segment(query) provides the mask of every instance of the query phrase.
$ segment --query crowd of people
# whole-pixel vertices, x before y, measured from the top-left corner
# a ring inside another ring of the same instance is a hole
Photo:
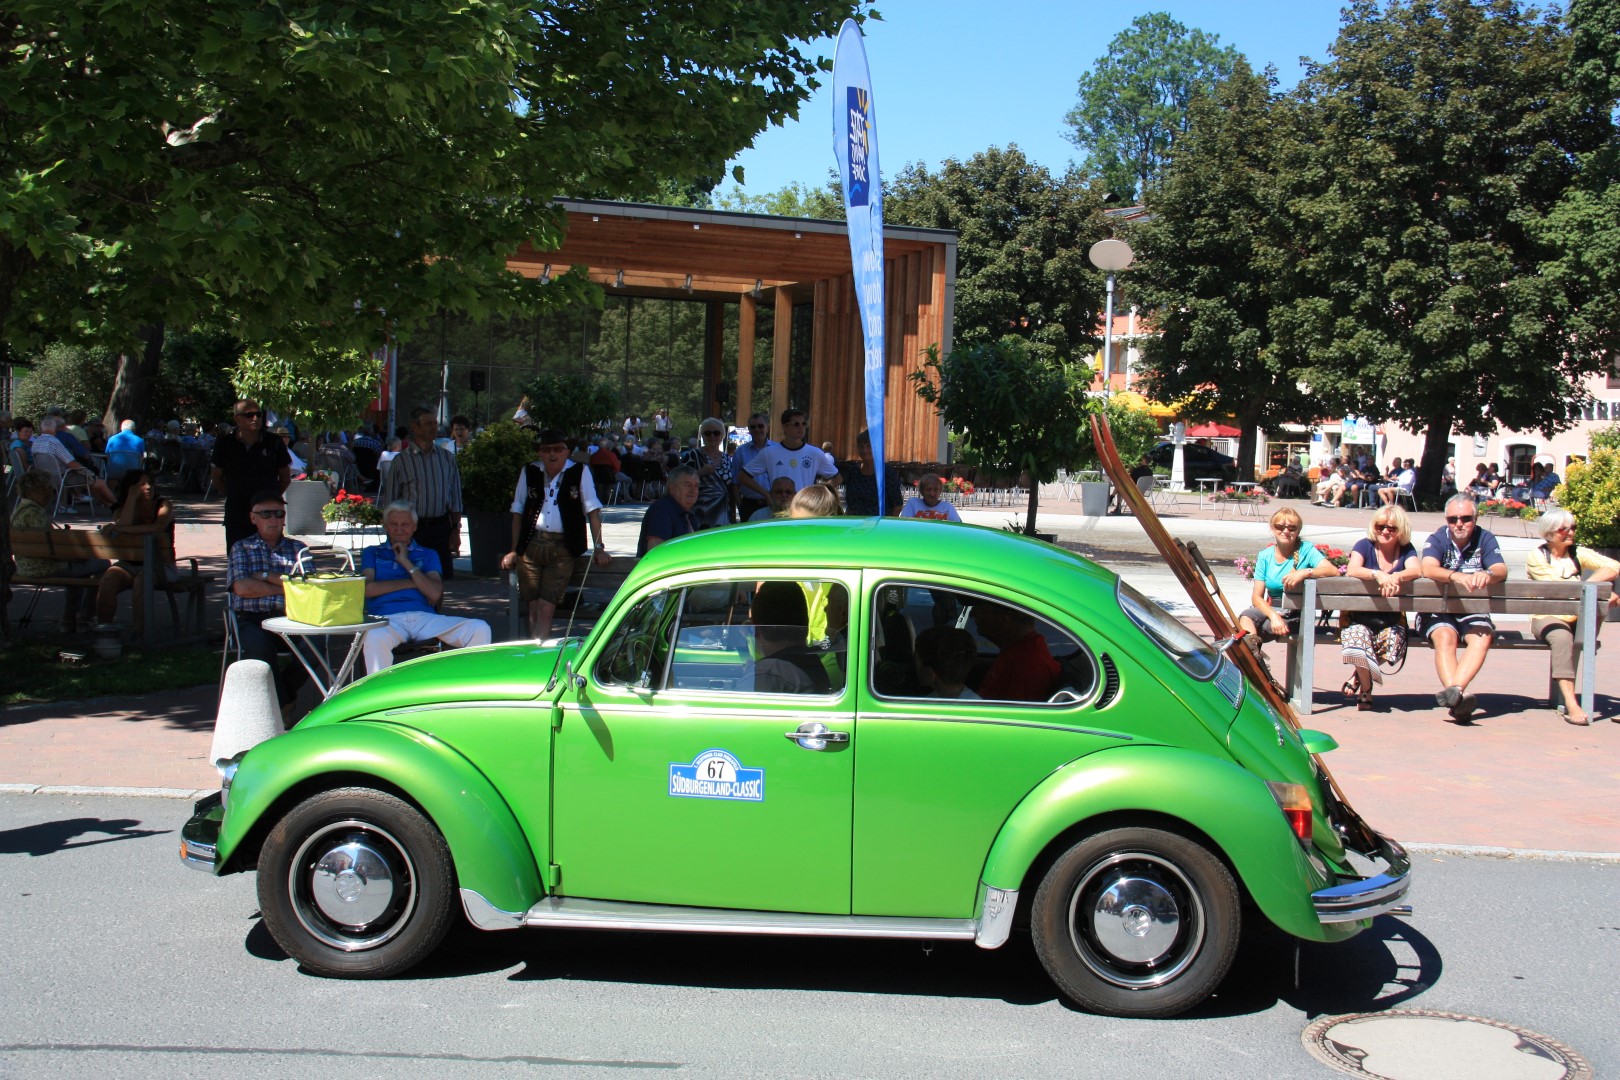
[[[1445,523],[1416,546],[1407,514],[1401,506],[1386,501],[1372,512],[1364,535],[1353,547],[1343,573],[1373,583],[1381,595],[1394,598],[1410,591],[1412,581],[1427,579],[1450,587],[1460,595],[1478,594],[1509,578],[1509,568],[1494,534],[1480,526],[1475,495],[1459,491],[1445,502]],[[1400,612],[1351,612],[1340,636],[1342,659],[1351,670],[1342,690],[1362,711],[1373,708],[1373,687],[1404,664],[1409,633],[1419,634],[1432,648],[1439,689],[1433,696],[1451,723],[1469,724],[1478,705],[1470,687],[1484,666],[1498,631],[1489,613],[1420,613],[1413,629]],[[1298,587],[1308,577],[1334,577],[1340,571],[1302,532],[1300,513],[1286,506],[1271,515],[1269,526],[1274,541],[1256,555],[1251,602],[1237,621],[1251,650],[1298,634],[1301,611],[1282,611],[1283,592]],[[1576,521],[1570,511],[1551,507],[1536,519],[1542,543],[1527,555],[1524,576],[1531,581],[1615,581],[1620,574],[1620,562],[1576,544]],[[1569,724],[1590,724],[1575,689],[1575,617],[1543,614],[1531,619],[1531,635],[1547,644],[1551,655],[1551,673],[1561,700],[1556,709]],[[1610,597],[1610,606],[1620,606],[1620,591]]]

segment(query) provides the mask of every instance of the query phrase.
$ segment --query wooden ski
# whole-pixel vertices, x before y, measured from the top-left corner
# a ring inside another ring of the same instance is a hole
[[[1212,571],[1193,545],[1186,545],[1169,533],[1131,477],[1116,448],[1107,419],[1098,413],[1091,417],[1095,445],[1105,473],[1134,512],[1136,519],[1187,593],[1216,641],[1241,637],[1231,605],[1226,600]],[[1226,652],[1259,695],[1296,730],[1304,726],[1283,690],[1276,684],[1256,653],[1241,645]],[[1341,820],[1353,846],[1367,845],[1366,850],[1377,850],[1374,833],[1353,809],[1320,755],[1312,755],[1331,793],[1346,811]]]

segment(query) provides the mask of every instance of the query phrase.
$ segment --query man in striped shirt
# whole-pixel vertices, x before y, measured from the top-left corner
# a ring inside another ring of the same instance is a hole
[[[435,445],[439,430],[436,413],[425,406],[417,405],[410,412],[410,441],[390,464],[378,501],[383,505],[402,500],[411,502],[419,513],[415,542],[438,553],[444,580],[453,579],[453,559],[459,554],[462,501],[460,477],[454,454]]]

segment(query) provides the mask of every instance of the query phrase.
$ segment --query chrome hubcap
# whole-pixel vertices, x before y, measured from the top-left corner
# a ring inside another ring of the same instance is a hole
[[[300,846],[291,864],[288,883],[296,916],[304,929],[327,945],[350,952],[374,948],[395,937],[407,923],[416,901],[414,865],[395,837],[371,823],[347,819],[316,830]]]
[[[1096,975],[1117,986],[1139,989],[1162,985],[1179,975],[1197,956],[1205,933],[1203,908],[1195,889],[1177,867],[1150,852],[1117,852],[1097,861],[1084,873],[1070,900],[1069,923],[1071,940],[1078,955]]]

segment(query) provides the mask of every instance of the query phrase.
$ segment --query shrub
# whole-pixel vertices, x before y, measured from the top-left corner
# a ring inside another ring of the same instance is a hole
[[[532,447],[534,433],[510,421],[501,421],[487,427],[472,438],[466,447],[457,454],[457,464],[461,475],[463,506],[467,511],[504,512],[509,508],[519,475],[527,464],[535,459]]]
[[[1587,463],[1574,462],[1569,465],[1564,482],[1555,489],[1554,496],[1559,506],[1574,514],[1580,525],[1579,542],[1593,547],[1620,548],[1620,449],[1596,446],[1594,441],[1593,450]]]

